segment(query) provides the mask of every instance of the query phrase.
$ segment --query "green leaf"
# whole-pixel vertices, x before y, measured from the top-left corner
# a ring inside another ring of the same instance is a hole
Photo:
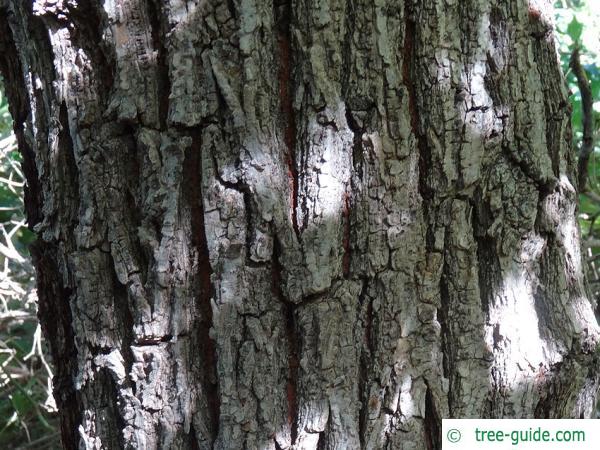
[[[15,410],[20,417],[25,416],[33,407],[32,401],[29,396],[25,393],[19,390],[13,393],[11,397],[12,404]]]
[[[579,22],[575,16],[574,16],[572,20],[569,24],[567,28],[567,33],[571,38],[574,42],[579,42],[583,29],[583,24]]]
[[[589,71],[590,77],[590,84],[592,92],[592,97],[597,100],[600,96],[600,73],[599,75],[598,72]],[[597,68],[594,64],[594,67],[597,71]]]

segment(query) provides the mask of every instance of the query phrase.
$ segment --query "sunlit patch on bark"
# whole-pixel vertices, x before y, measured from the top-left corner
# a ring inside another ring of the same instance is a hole
[[[505,373],[503,375],[509,385],[519,382],[533,375],[541,365],[547,366],[560,360],[560,356],[553,352],[549,352],[545,342],[540,336],[538,320],[533,297],[531,283],[518,267],[513,273],[507,274],[496,298],[496,304],[490,305],[489,316],[489,325],[486,329],[486,343],[493,349],[499,363],[503,365]]]

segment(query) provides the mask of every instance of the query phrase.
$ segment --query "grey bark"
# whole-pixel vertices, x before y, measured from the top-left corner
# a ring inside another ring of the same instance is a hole
[[[582,277],[567,93],[554,49],[550,1],[244,0],[36,0],[0,0],[0,64],[6,83],[28,181],[26,213],[38,237],[33,253],[38,276],[40,318],[56,364],[55,388],[65,449],[212,449],[438,449],[442,417],[586,417],[592,414],[599,382],[597,345],[600,331]]]

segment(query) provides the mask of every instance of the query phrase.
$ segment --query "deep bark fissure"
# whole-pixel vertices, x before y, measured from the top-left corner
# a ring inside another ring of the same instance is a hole
[[[291,222],[296,236],[300,238],[300,230],[297,217],[298,197],[298,168],[296,156],[296,122],[293,101],[295,91],[293,74],[294,54],[291,29],[293,22],[292,0],[275,0],[273,4],[274,12],[274,18],[277,28],[277,58],[279,70],[278,76],[279,90],[279,102],[282,115],[283,131],[283,138],[286,149],[285,156],[287,166],[290,189]]]
[[[359,379],[358,384],[358,399],[361,403],[358,416],[359,423],[358,426],[361,448],[365,448],[365,432],[367,425],[369,401],[369,392],[366,385],[370,375],[370,369],[374,352],[374,348],[372,339],[373,313],[373,299],[368,296],[367,291],[369,283],[367,279],[361,279],[362,284],[360,293],[358,297],[358,307],[357,322],[363,322],[360,331],[361,342],[359,367],[358,374]]]
[[[342,246],[343,246],[342,269],[342,274],[345,279],[348,279],[350,275],[351,261],[351,257],[352,253],[351,248],[351,204],[350,195],[346,189],[343,195],[342,217],[343,223]]]
[[[30,248],[33,261],[38,271],[36,282],[36,286],[40,295],[38,301],[38,314],[45,337],[51,342],[50,351],[55,369],[53,381],[54,397],[60,412],[61,420],[61,434],[63,447],[69,450],[78,448],[79,437],[78,428],[81,422],[81,404],[74,381],[77,375],[77,348],[75,344],[75,338],[72,327],[72,313],[70,305],[71,299],[74,293],[56,281],[60,278],[60,273],[53,256],[56,250],[51,248],[48,244],[36,242]]]
[[[536,185],[541,193],[546,194],[552,192],[556,186],[557,180],[556,178],[544,178],[535,168],[531,161],[520,158],[515,152],[511,150],[510,146],[502,144],[502,148],[507,162],[508,162]]]
[[[102,104],[106,104],[115,80],[115,74],[113,70],[113,66],[116,58],[112,52],[112,48],[107,45],[102,36],[104,28],[106,28],[108,19],[104,10],[92,0],[78,0],[74,8],[70,8],[69,12],[74,25],[72,32],[73,42],[83,49],[90,55],[99,74],[99,81],[102,88],[99,92]]]
[[[442,417],[439,416],[431,390],[428,385],[427,387],[425,401],[425,415],[424,419],[425,423],[424,430],[425,428],[425,438],[428,450],[434,450],[441,449],[442,441],[442,431],[441,427]]]
[[[419,99],[417,95],[417,89],[414,70],[416,57],[415,40],[418,29],[415,20],[411,17],[412,11],[409,0],[405,2],[404,45],[402,52],[402,79],[408,93],[408,105],[411,130],[416,139],[419,158],[418,167],[418,188],[421,196],[424,219],[426,230],[426,251],[433,251],[434,232],[433,219],[433,200],[435,192],[430,185],[429,178],[434,169],[434,164],[431,152],[421,130],[419,115]]]
[[[450,301],[446,275],[446,263],[444,260],[439,288],[440,292],[440,306],[437,310],[437,318],[440,325],[441,331],[442,367],[444,377],[450,380],[447,399],[448,405],[448,409],[451,418],[455,416],[452,415],[453,407],[452,403],[454,367],[453,363],[454,359],[452,352],[452,337],[451,327],[449,321],[449,315]]]
[[[205,228],[202,190],[201,129],[190,132],[191,144],[186,150],[183,168],[183,186],[186,202],[191,210],[191,222],[192,244],[197,252],[198,264],[198,269],[194,291],[196,295],[196,303],[200,315],[200,319],[197,325],[198,341],[203,359],[202,370],[203,387],[206,393],[209,417],[211,421],[209,428],[212,434],[212,443],[217,438],[219,427],[220,405],[220,397],[217,373],[217,354],[214,342],[210,335],[210,331],[213,324],[213,315],[211,300],[214,296],[214,287],[211,280],[212,274]]]
[[[421,122],[422,106],[417,92],[422,92],[418,86],[417,67],[419,30],[417,20],[413,15],[414,11],[410,1],[404,1],[404,39],[402,53],[402,80],[408,95],[408,112],[410,123],[410,127],[416,141],[416,148],[418,152],[418,182],[417,186],[421,201],[425,231],[424,241],[426,253],[431,254],[440,251],[435,249],[435,234],[436,220],[438,213],[436,206],[440,200],[435,198],[436,191],[432,188],[429,178],[436,174],[432,152],[421,128]],[[449,295],[445,277],[445,256],[442,252],[442,268],[439,286],[439,305],[436,309],[435,319],[440,325],[440,348],[442,355],[442,375],[450,381],[447,396],[447,410],[452,418],[452,352],[451,335],[449,323]],[[437,448],[442,444],[438,434],[441,434],[441,417],[437,412],[431,390],[425,377],[425,384],[427,385],[424,424],[425,432],[428,438],[426,443],[431,448]]]
[[[277,237],[275,237],[271,265],[272,292],[280,302],[285,323],[285,334],[287,341],[287,351],[288,373],[286,385],[287,413],[287,420],[291,433],[291,444],[294,444],[298,435],[297,412],[297,407],[299,356],[299,338],[295,315],[297,306],[285,298],[282,287],[281,265],[279,261],[281,250],[281,245]]]
[[[289,352],[288,358],[289,364],[289,379],[287,385],[288,415],[288,422],[291,428],[291,439],[292,445],[296,441],[298,434],[297,414],[298,400],[298,381],[299,359],[299,342],[298,333],[295,316],[295,306],[288,302],[285,306],[286,334],[288,340]]]
[[[74,149],[68,122],[67,107],[63,101],[59,108],[58,120],[59,124],[58,135],[57,133],[58,143],[57,168],[64,174],[62,178],[65,184],[63,188],[66,196],[71,195],[76,196],[79,191],[79,174],[74,154]],[[64,222],[68,230],[67,236],[73,235],[74,229],[78,222],[78,210],[69,205],[69,199],[65,198],[63,200],[64,204],[61,212],[66,214]]]
[[[343,224],[344,228],[343,235],[343,246],[344,250],[343,257],[343,274],[346,279],[350,276],[352,249],[352,231],[351,226],[353,219],[356,223],[356,219],[352,214],[352,203],[358,196],[364,176],[363,172],[364,158],[363,154],[364,150],[362,141],[364,131],[358,124],[353,116],[348,103],[346,101],[345,106],[345,116],[348,126],[353,134],[351,158],[353,173],[346,187],[343,200]],[[350,40],[351,33],[345,39]]]
[[[481,190],[477,190],[471,203],[472,211],[473,237],[477,247],[478,277],[480,292],[481,309],[486,319],[489,319],[489,314],[490,306],[494,301],[493,297],[494,293],[501,284],[500,273],[501,269],[496,252],[496,243],[494,239],[486,235],[486,230],[492,225],[494,218],[492,213],[489,209],[489,205],[484,200]]]
[[[167,126],[169,107],[169,95],[171,90],[169,72],[167,61],[167,51],[165,46],[166,34],[163,30],[164,26],[161,19],[163,17],[162,6],[162,2],[158,0],[146,0],[148,18],[149,16],[151,38],[153,47],[157,54],[156,60],[157,82],[157,91],[160,92],[158,111],[159,126],[161,130],[165,130]]]
[[[119,328],[121,331],[120,352],[124,361],[125,373],[130,374],[135,360],[132,349],[132,345],[146,345],[135,338],[134,330],[134,319],[132,313],[127,290],[127,286],[122,285],[113,271],[112,277],[114,305],[117,316],[117,320],[121,321]],[[134,396],[136,392],[136,385],[127,377],[125,380],[124,385],[131,388]],[[113,350],[109,348],[106,350],[110,351]],[[121,416],[119,420],[124,420]]]
[[[115,433],[114,430],[123,430],[126,423],[122,415],[122,411],[123,399],[119,387],[108,369],[100,368],[96,374],[95,379],[84,388],[84,393],[99,397],[103,412],[101,424],[98,434],[100,438],[107,448],[123,449],[127,448],[126,442],[122,433]]]

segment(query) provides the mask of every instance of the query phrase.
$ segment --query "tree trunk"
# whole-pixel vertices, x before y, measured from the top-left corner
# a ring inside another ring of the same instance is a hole
[[[587,417],[592,413],[599,383],[597,346],[600,331],[582,279],[567,92],[554,48],[550,1],[366,0],[103,0],[0,0],[0,58],[27,178],[27,215],[39,238],[32,249],[38,276],[40,318],[56,364],[55,395],[61,412],[63,444],[66,449],[439,449],[442,417]]]

